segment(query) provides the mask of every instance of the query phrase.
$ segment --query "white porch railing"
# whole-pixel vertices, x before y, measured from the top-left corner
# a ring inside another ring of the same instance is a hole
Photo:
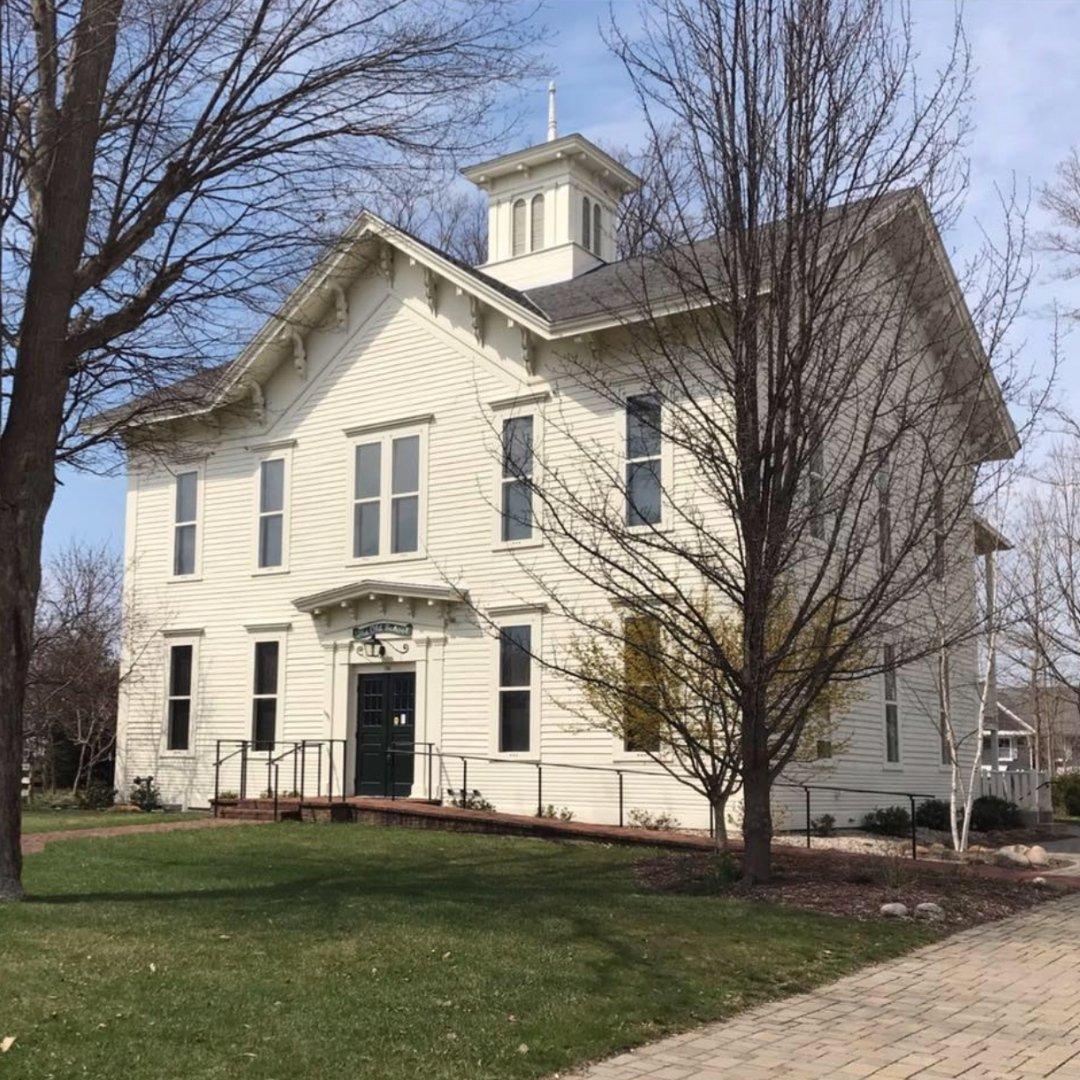
[[[995,772],[985,769],[981,773],[980,794],[998,796],[1015,803],[1022,809],[1034,812],[1049,808],[1049,786],[1046,782],[1047,778],[1043,772],[1034,769],[1018,770],[1006,770]]]

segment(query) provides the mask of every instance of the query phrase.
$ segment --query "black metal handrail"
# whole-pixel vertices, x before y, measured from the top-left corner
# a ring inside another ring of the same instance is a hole
[[[543,816],[543,771],[544,767],[616,774],[618,786],[619,826],[624,828],[625,816],[625,775],[649,776],[653,778],[670,774],[662,771],[550,761],[539,759],[505,758],[434,750],[434,744],[426,743],[428,762],[429,790],[432,754],[442,761],[449,758],[462,764],[462,797],[466,799],[468,788],[468,765],[470,761],[491,764],[528,766],[536,769],[537,793],[537,816]],[[893,796],[908,799],[910,804],[912,858],[917,859],[917,836],[915,818],[916,800],[936,799],[935,795],[902,791],[800,783],[795,781],[777,780],[773,785],[804,791],[806,803],[805,835],[807,848],[811,847],[812,824],[811,809],[811,791],[822,791]],[[716,829],[713,807],[709,804],[709,835],[715,837]],[[391,754],[414,752],[392,749],[387,752]]]
[[[221,766],[239,755],[240,765],[239,798],[246,800],[249,759],[252,754],[264,755],[267,772],[267,797],[273,799],[276,820],[280,791],[280,764],[291,756],[293,763],[293,789],[303,803],[308,771],[308,751],[312,751],[316,757],[316,797],[323,798],[323,747],[327,746],[326,796],[331,802],[334,798],[334,748],[340,744],[342,765],[337,786],[340,800],[347,798],[345,767],[349,740],[328,738],[295,740],[279,753],[273,753],[278,743],[267,747],[257,744],[252,740],[216,740],[214,787],[214,815],[219,816]],[[235,746],[233,750],[223,755],[222,747]]]

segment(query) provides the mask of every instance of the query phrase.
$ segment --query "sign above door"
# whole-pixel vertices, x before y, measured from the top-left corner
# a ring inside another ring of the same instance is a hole
[[[411,638],[413,633],[413,624],[408,622],[400,622],[388,620],[377,620],[361,624],[353,627],[352,632],[353,639],[358,641],[386,635]]]

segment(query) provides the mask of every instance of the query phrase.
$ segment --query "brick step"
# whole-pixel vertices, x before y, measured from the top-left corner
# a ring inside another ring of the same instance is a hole
[[[218,807],[218,817],[228,819],[257,820],[274,820],[273,808],[268,809],[231,805],[223,805]]]

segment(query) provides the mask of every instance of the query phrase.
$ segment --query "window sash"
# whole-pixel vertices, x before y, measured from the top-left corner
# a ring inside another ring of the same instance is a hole
[[[387,554],[412,554],[420,551],[422,480],[424,446],[422,433],[391,433],[355,444],[353,452],[352,555],[353,559],[372,558]]]
[[[280,687],[281,651],[280,642],[275,639],[254,642],[252,688],[252,749],[257,752],[272,752],[275,747],[279,691]]]
[[[885,710],[885,738],[886,760],[887,764],[898,764],[900,759],[899,707],[897,679],[895,659],[895,646],[886,644],[883,648],[883,694]]]
[[[500,537],[504,543],[532,539],[534,519],[532,478],[534,451],[534,417],[530,416],[508,418],[503,422],[502,438],[501,523]]]
[[[167,702],[166,749],[172,751],[185,751],[190,749],[194,669],[194,646],[190,644],[174,644],[169,647],[169,666],[167,690]]]
[[[532,650],[532,627],[528,623],[502,626],[499,632],[498,714],[498,745],[500,753],[528,753],[531,747],[533,677]]]
[[[174,535],[173,576],[191,576],[196,572],[199,489],[199,474],[197,469],[176,475],[174,501]]]
[[[257,564],[259,569],[277,568],[283,565],[284,557],[285,458],[271,458],[259,462],[259,499]]]
[[[663,472],[662,406],[655,394],[628,396],[625,409],[626,429],[625,459],[626,521],[630,527],[656,525],[662,520]]]

